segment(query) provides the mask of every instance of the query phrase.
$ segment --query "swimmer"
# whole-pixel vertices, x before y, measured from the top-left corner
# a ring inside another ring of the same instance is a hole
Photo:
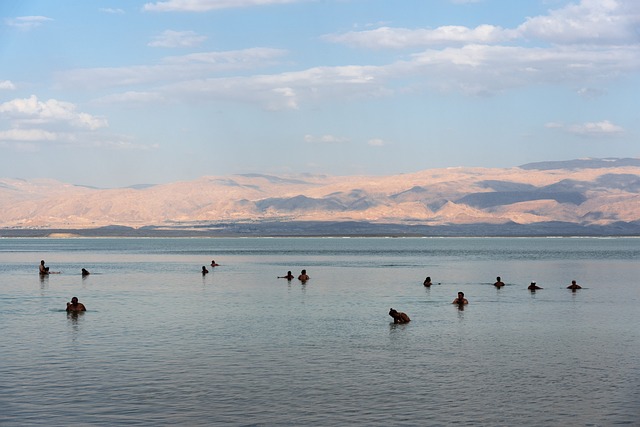
[[[78,298],[76,297],[72,297],[70,304],[68,301],[66,311],[69,312],[82,312],[86,311],[84,304],[78,302]]]
[[[430,287],[432,284],[431,279],[429,276],[424,280],[423,285],[426,287]]]
[[[202,275],[204,275],[208,273],[209,273],[209,272],[204,265],[203,267],[202,265]]]
[[[278,278],[284,278],[288,280],[292,280],[294,277],[291,271],[289,271],[288,270],[287,275],[283,276],[278,276]]]
[[[90,273],[89,271],[84,268],[82,268],[81,273],[83,277],[89,275]]]
[[[389,316],[391,316],[394,320],[394,324],[399,324],[406,323],[410,322],[410,318],[407,314],[403,312],[399,312],[392,308],[391,308],[389,312]]]
[[[531,282],[527,289],[533,292],[537,291],[535,290],[543,289],[543,288],[536,285],[536,282]]]
[[[305,269],[303,269],[298,277],[298,280],[302,281],[303,283],[310,279],[310,277],[307,273]]]
[[[216,263],[215,260],[212,260],[210,266],[213,267],[219,266],[220,265]]]
[[[576,280],[572,280],[571,285],[568,286],[567,289],[575,290],[582,289],[582,287],[576,283]]]
[[[496,279],[496,282],[494,284],[495,287],[500,288],[506,285],[502,282],[500,277],[499,275]]]
[[[461,305],[468,304],[468,300],[465,298],[464,297],[464,293],[462,292],[458,292],[456,300],[455,298],[452,303]]]

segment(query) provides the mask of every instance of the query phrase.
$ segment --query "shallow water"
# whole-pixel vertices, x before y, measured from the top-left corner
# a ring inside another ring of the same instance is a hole
[[[582,426],[639,425],[640,403],[638,266],[640,239],[244,239],[0,239],[0,425],[334,425],[469,425]],[[72,317],[64,312],[65,303],[75,294],[89,311]],[[312,279],[306,284],[275,278],[291,270],[296,275],[305,267]],[[409,313],[412,323],[395,326],[387,314],[390,307]],[[58,274],[40,279],[36,269],[41,258]],[[450,303],[461,289],[471,302],[463,311]],[[198,272],[213,259],[221,264],[204,277]],[[574,293],[565,288],[573,278],[585,288]],[[532,294],[525,288],[532,279],[545,289]],[[491,285],[498,274],[508,286],[498,290]],[[429,290],[421,285],[428,274],[435,284]],[[83,266],[93,273],[84,279],[79,274]]]

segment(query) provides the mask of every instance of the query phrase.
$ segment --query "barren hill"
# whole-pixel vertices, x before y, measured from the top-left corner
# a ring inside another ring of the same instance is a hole
[[[471,168],[446,168],[389,176],[319,176],[315,175],[279,176],[254,174],[227,176],[208,176],[193,181],[115,189],[97,189],[49,180],[0,179],[0,228],[78,229],[117,225],[133,227],[209,224],[218,222],[269,221],[362,221],[384,224],[447,225],[478,224],[531,224],[557,221],[581,225],[601,225],[640,221],[640,159],[586,159],[566,162],[543,162],[505,169]]]

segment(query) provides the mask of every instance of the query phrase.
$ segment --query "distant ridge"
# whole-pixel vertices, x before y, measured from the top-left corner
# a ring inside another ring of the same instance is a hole
[[[640,159],[630,158],[608,158],[600,159],[591,158],[587,159],[579,159],[563,161],[549,161],[525,164],[520,166],[521,169],[532,170],[532,169],[541,170],[576,169],[599,168],[625,167],[629,166],[634,167],[640,167]]]
[[[207,176],[191,181],[108,189],[84,187],[51,180],[0,179],[0,236],[21,235],[48,235],[55,230],[57,234],[154,236],[229,235],[450,235],[639,235],[640,207],[640,159],[581,159],[557,162],[539,162],[511,168],[449,168],[386,176],[269,175],[253,174],[226,176]]]

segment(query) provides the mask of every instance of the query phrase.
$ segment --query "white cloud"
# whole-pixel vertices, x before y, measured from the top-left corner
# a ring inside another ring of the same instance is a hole
[[[3,80],[5,81],[0,81],[0,90],[15,90],[16,88],[14,84],[11,81],[7,80]]]
[[[378,138],[374,138],[367,141],[368,145],[376,147],[380,147],[383,146],[388,145],[388,143],[382,139]]]
[[[193,31],[180,31],[166,30],[160,35],[155,37],[153,41],[148,44],[149,46],[154,47],[174,48],[179,47],[190,47],[195,46],[205,41],[207,37],[198,35]]]
[[[280,58],[286,54],[284,50],[268,48],[251,48],[242,50],[215,52],[205,52],[179,56],[165,57],[159,65],[138,65],[123,67],[75,69],[66,71],[57,75],[58,84],[63,87],[91,89],[124,86],[155,84],[164,82],[169,83],[196,78],[209,77],[215,73],[244,70],[251,70],[276,64]]]
[[[638,40],[637,28],[640,23],[640,10],[639,3],[633,0],[629,1],[619,0],[583,0],[578,4],[569,4],[562,8],[550,11],[547,15],[528,18],[517,30],[524,37],[542,40],[557,44],[595,43],[599,44],[618,43],[627,43],[636,44]]]
[[[38,141],[53,141],[58,140],[58,136],[55,132],[47,131],[40,129],[10,129],[8,130],[0,131],[0,141],[19,141],[23,142]]]
[[[123,93],[119,93],[105,96],[95,101],[98,104],[122,104],[131,106],[138,104],[144,104],[154,102],[161,102],[165,101],[164,97],[161,94],[153,92],[145,92],[130,91]]]
[[[234,8],[280,4],[286,4],[299,2],[302,0],[169,0],[150,3],[146,3],[143,7],[144,11],[165,12],[202,12],[221,9]]]
[[[313,135],[308,134],[304,136],[304,141],[308,143],[331,144],[340,144],[349,142],[349,138],[332,135],[313,136]]]
[[[594,99],[599,97],[605,94],[605,92],[604,91],[600,89],[587,87],[584,87],[577,90],[577,94],[582,97],[586,99]]]
[[[243,77],[215,78],[183,81],[157,88],[168,99],[185,99],[190,98],[217,101],[226,100],[257,104],[269,110],[297,109],[304,102],[314,102],[322,100],[349,99],[365,97],[369,98],[389,94],[388,90],[383,88],[378,78],[381,69],[374,67],[349,66],[347,67],[318,67],[300,71],[269,75],[258,75]]]
[[[99,11],[104,13],[113,14],[123,14],[125,13],[123,9],[117,8],[100,8]]]
[[[48,21],[52,21],[52,19],[47,17],[41,16],[22,16],[24,17],[9,18],[5,19],[5,22],[8,26],[15,27],[21,30],[30,30],[34,28],[38,27]]]
[[[34,94],[30,98],[22,99],[16,99],[0,104],[0,117],[7,117],[12,120],[20,127],[26,124],[33,125],[58,125],[62,123],[74,128],[82,128],[92,130],[107,126],[106,120],[83,112],[77,112],[74,104],[53,99],[48,100],[44,102],[40,102]]]
[[[604,120],[599,122],[588,122],[580,124],[566,124],[555,122],[547,123],[545,127],[553,129],[558,129],[571,134],[586,137],[601,137],[618,136],[624,133],[624,128],[614,124],[608,120]]]
[[[462,26],[442,26],[435,29],[412,29],[383,27],[366,31],[354,31],[338,35],[334,34],[323,36],[327,40],[353,46],[374,49],[380,48],[401,49],[424,46],[460,44],[471,43],[494,43],[512,40],[518,35],[512,30],[507,30],[491,25],[481,25],[473,29]]]
[[[413,29],[382,27],[374,30],[326,35],[324,39],[352,46],[373,49],[379,48],[400,49],[438,45],[453,45],[463,43],[478,43],[493,44],[522,39],[547,42],[558,45],[565,44],[638,44],[638,33],[637,29],[640,24],[640,2],[632,0],[583,0],[577,4],[572,3],[559,9],[551,10],[545,15],[528,18],[520,25],[512,29],[505,29],[491,25],[482,25],[472,28],[461,26],[444,26],[433,29]]]

